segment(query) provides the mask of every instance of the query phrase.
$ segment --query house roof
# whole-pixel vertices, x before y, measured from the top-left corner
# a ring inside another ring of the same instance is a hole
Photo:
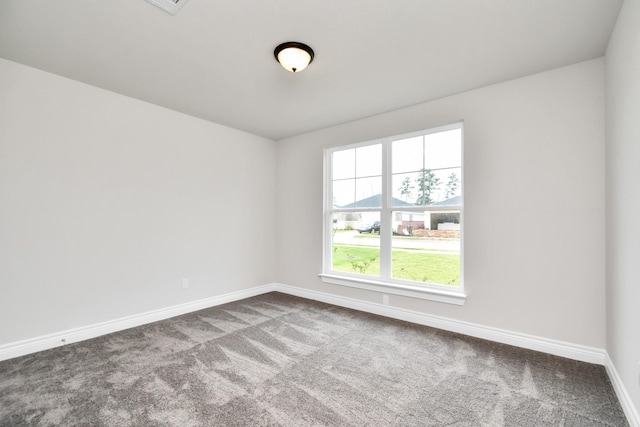
[[[340,208],[345,208],[349,209],[356,208],[374,208],[382,206],[382,194],[378,194],[367,198],[362,199],[348,205],[340,206]],[[438,202],[432,204],[431,206],[457,206],[461,205],[461,196],[454,196],[454,197]],[[414,206],[415,205],[396,198],[392,198],[393,207]]]
[[[382,206],[382,194],[378,194],[364,199],[359,200],[355,202],[341,207],[342,208],[374,208]],[[392,202],[394,207],[410,206],[414,206],[414,205],[401,200],[396,198],[392,198]]]
[[[456,206],[461,205],[461,196],[456,196],[436,203],[433,203],[432,206]]]

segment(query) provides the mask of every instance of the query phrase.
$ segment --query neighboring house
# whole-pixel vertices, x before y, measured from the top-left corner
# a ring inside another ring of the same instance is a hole
[[[334,228],[343,229],[351,228],[356,229],[364,224],[369,224],[380,220],[378,212],[373,212],[364,211],[360,212],[343,212],[336,214],[337,218],[334,221]],[[378,194],[354,202],[350,204],[338,207],[348,209],[362,208],[364,209],[371,208],[377,208],[382,206],[382,194]],[[407,206],[414,206],[414,205],[396,198],[392,198],[393,205],[398,207]],[[394,229],[396,228],[394,224]]]
[[[412,229],[451,230],[460,231],[460,215],[459,208],[461,205],[461,196],[457,196],[432,204],[431,206],[449,206],[453,209],[447,211],[418,213],[414,212],[405,212],[399,211],[394,215],[392,227],[395,232],[403,234],[406,229],[410,234]],[[346,209],[354,209],[361,208],[365,210],[359,212],[345,212],[339,213],[334,221],[334,228],[340,229],[357,228],[364,224],[369,224],[374,222],[380,220],[378,212],[370,212],[366,211],[367,208],[376,208],[381,206],[382,200],[382,194],[377,194],[340,207]],[[392,198],[393,206],[400,208],[407,206],[416,206],[412,204],[396,198]]]
[[[452,207],[451,211],[430,212],[429,227],[424,227],[432,230],[453,231],[460,231],[460,213],[459,209],[461,205],[461,196],[456,196],[440,202],[434,203],[433,206],[443,206]]]
[[[435,203],[429,206],[447,207],[451,207],[451,210],[432,212],[425,212],[420,214],[405,212],[398,212],[394,224],[394,231],[403,234],[411,234],[413,230],[424,229],[430,230],[453,231],[460,231],[460,214],[459,209],[461,205],[461,196],[454,196],[454,197]]]

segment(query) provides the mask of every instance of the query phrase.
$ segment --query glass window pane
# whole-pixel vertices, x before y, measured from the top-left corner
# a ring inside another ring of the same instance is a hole
[[[450,205],[459,206],[461,201],[460,198],[461,190],[461,168],[452,168],[448,169],[443,169],[434,171],[434,174],[440,184],[435,192],[432,195],[433,204],[438,205]]]
[[[357,147],[355,156],[356,160],[356,177],[361,177],[378,176],[382,174],[382,155],[381,144],[372,145],[358,148]]]
[[[460,210],[453,210],[449,212],[407,212],[397,211],[393,212],[392,221],[392,278],[451,286],[460,286]]]
[[[347,207],[355,202],[355,179],[344,179],[346,180],[333,181],[332,195],[333,197],[333,207]]]
[[[417,193],[416,189],[418,173],[406,173],[402,174],[397,174],[392,176],[392,206],[397,207],[412,205],[416,202]]]
[[[355,178],[355,149],[349,149],[333,152],[332,161],[332,179],[334,180],[348,178]]]
[[[382,206],[382,179],[379,177],[365,178],[360,178],[356,179],[356,199],[355,206],[350,207],[368,207],[373,208]]]
[[[418,171],[423,168],[423,136],[420,136],[411,138],[393,141],[392,146],[392,173],[396,174],[406,172],[413,172]]]
[[[332,270],[374,276],[379,276],[380,272],[380,212],[342,212],[334,214],[333,219],[332,246]]]
[[[455,167],[460,167],[462,157],[461,148],[461,138],[462,134],[460,129],[456,129],[451,131],[439,132],[425,136],[425,143],[424,160],[425,168],[430,169],[435,169]]]
[[[440,200],[440,195],[442,192],[443,185],[442,178],[438,172],[430,169],[423,169],[418,173],[416,174],[415,183],[416,200],[414,205],[423,206],[427,206],[436,203]]]

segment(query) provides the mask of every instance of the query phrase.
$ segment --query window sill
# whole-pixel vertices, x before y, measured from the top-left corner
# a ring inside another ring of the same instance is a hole
[[[374,280],[331,274],[319,274],[323,282],[344,286],[374,291],[390,294],[441,302],[456,305],[463,305],[466,301],[466,294],[460,291],[450,291],[396,283],[392,283]]]

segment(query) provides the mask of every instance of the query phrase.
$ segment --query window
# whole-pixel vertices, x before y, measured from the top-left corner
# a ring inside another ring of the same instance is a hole
[[[459,123],[434,129],[326,150],[324,253],[323,280],[333,283],[460,304],[464,302],[461,254],[463,172],[462,161],[463,125]]]

